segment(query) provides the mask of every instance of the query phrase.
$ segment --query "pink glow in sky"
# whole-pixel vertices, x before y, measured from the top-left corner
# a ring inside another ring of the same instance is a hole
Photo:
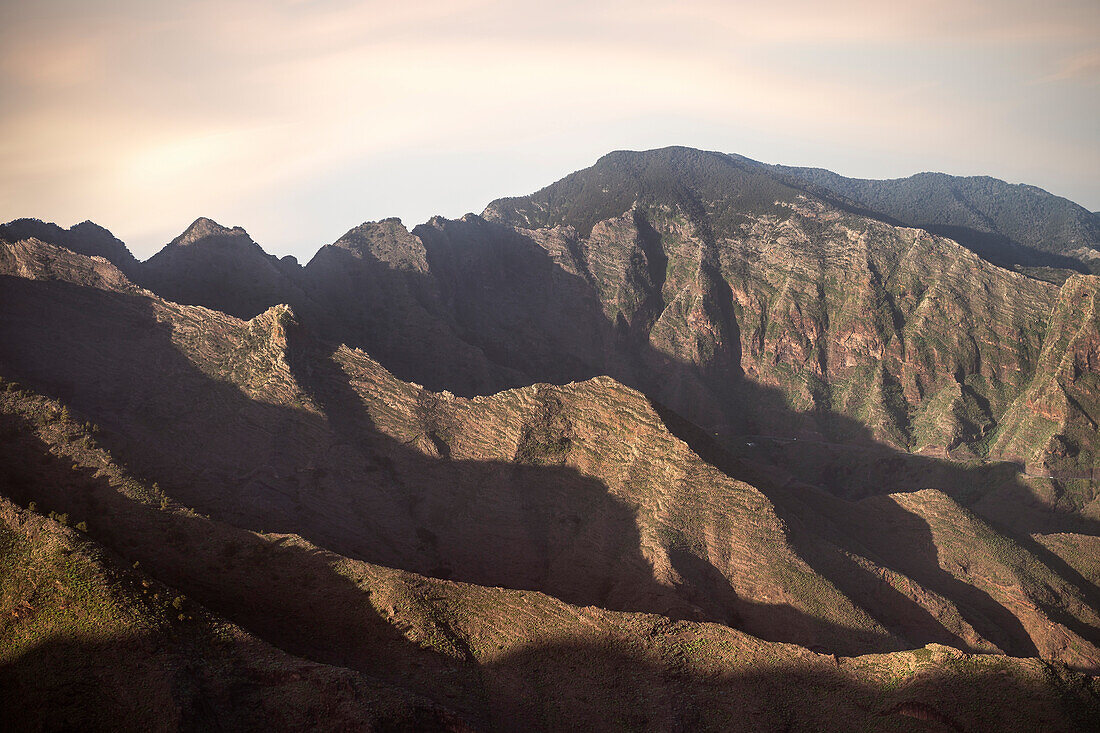
[[[146,258],[201,214],[246,229],[271,252],[307,255],[361,221],[397,215],[411,226],[437,213],[452,217],[481,209],[494,197],[528,193],[614,149],[683,145],[743,154],[766,162],[819,166],[858,177],[898,177],[925,170],[988,175],[1036,185],[1100,210],[1100,4],[1094,0],[1046,3],[982,0],[978,2],[758,2],[507,2],[459,0],[396,3],[317,0],[183,2],[39,0],[0,6],[0,221],[28,215],[68,225],[88,218],[106,226]]]

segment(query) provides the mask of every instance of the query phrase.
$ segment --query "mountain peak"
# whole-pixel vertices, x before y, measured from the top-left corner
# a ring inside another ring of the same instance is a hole
[[[497,199],[485,209],[485,217],[528,228],[570,225],[585,237],[597,222],[620,216],[636,204],[676,207],[698,221],[717,214],[776,213],[775,202],[789,202],[806,193],[768,171],[763,165],[744,157],[678,146],[643,151],[619,150],[603,156],[592,166],[576,172],[528,196]]]
[[[198,241],[216,237],[222,237],[248,235],[242,227],[229,228],[221,225],[214,220],[204,217],[199,217],[178,237],[169,246],[185,246],[193,244]]]
[[[690,147],[673,145],[664,147],[641,150],[620,149],[612,151],[600,157],[595,163],[596,167],[623,161],[662,162],[674,161],[683,162],[697,161],[706,159],[725,160],[734,157],[722,152],[699,149]]]
[[[411,269],[424,271],[428,268],[423,243],[407,229],[399,218],[392,217],[376,221],[367,221],[350,230],[328,248],[322,248],[322,251],[329,249],[345,250],[360,258],[365,257],[387,263],[398,269]]]
[[[113,236],[109,230],[93,221],[89,220],[85,220],[70,227],[70,231],[77,231],[103,233]]]

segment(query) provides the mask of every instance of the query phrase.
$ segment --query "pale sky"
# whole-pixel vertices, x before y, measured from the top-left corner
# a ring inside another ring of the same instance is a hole
[[[110,229],[141,258],[148,257],[200,215],[245,228],[268,252],[306,257],[363,221],[399,215],[410,228],[436,214],[452,217],[481,210],[493,198],[529,193],[615,149],[643,149],[675,144],[738,153],[766,162],[825,167],[847,176],[888,178],[932,169],[960,175],[984,174],[1040,186],[1097,211],[1100,203],[1100,1],[908,0],[602,1],[390,0],[386,2],[334,0],[114,0],[0,0],[0,221],[32,216],[67,226],[88,218]]]

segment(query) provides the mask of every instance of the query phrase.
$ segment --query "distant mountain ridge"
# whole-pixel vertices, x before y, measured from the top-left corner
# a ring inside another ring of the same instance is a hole
[[[267,254],[241,227],[226,228],[209,219],[200,217],[179,236],[142,264],[136,280],[167,298],[190,304],[201,304],[243,317],[251,317],[267,309],[274,302],[283,302],[293,298],[297,303],[303,300],[293,279],[294,265]]]
[[[961,177],[938,173],[921,173],[905,178],[885,180],[851,179],[823,169],[771,166],[775,170],[800,181],[821,187],[910,226],[918,226],[955,239],[985,258],[1001,266],[1050,267],[1100,274],[1100,223],[1095,214],[1068,200],[1051,194],[1035,186],[1012,184],[986,176]]]

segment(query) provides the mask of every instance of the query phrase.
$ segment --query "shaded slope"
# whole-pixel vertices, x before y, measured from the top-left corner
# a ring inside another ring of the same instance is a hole
[[[267,727],[329,730],[391,728],[442,729],[455,718],[426,700],[345,669],[312,663],[287,655],[206,611],[199,604],[141,571],[125,565],[83,533],[15,506],[0,496],[0,697],[6,726],[23,730],[257,729]],[[64,522],[77,524],[66,515],[56,515]]]
[[[640,394],[605,378],[562,387],[537,386],[469,400],[431,393],[396,379],[361,352],[315,342],[282,306],[246,323],[209,310],[171,304],[123,287],[109,292],[59,280],[60,264],[42,279],[4,278],[4,370],[58,396],[106,429],[101,440],[122,465],[197,510],[238,526],[296,533],[342,554],[430,575],[548,592],[570,602],[727,622],[758,636],[845,652],[898,648],[939,639],[977,650],[996,650],[1002,641],[986,639],[958,586],[927,587],[903,565],[905,553],[860,547],[857,532],[833,534],[796,515],[777,478],[763,474],[748,485],[716,470],[668,432],[664,420]],[[1071,581],[1046,577],[1061,599],[1060,612],[1087,640],[1049,653],[1079,666],[1094,666],[1096,621]],[[1027,632],[1004,650],[1025,655],[1036,648]],[[1012,581],[1022,594],[1030,593],[1030,579]],[[72,257],[52,250],[61,264]]]
[[[607,373],[723,436],[758,435],[787,439],[810,437],[844,445],[873,439],[907,452],[964,459],[1018,458],[995,439],[1006,411],[1034,376],[1057,289],[988,265],[952,241],[866,217],[847,199],[746,158],[679,148],[642,152],[619,151],[531,196],[492,202],[483,217],[437,218],[408,232],[395,220],[364,224],[320,251],[305,269],[285,265],[267,255],[243,233],[202,220],[148,263],[143,283],[171,299],[249,317],[277,303],[290,303],[303,324],[326,339],[364,348],[401,378],[468,396],[538,382],[567,382]],[[1068,453],[1063,470],[1089,472],[1088,453],[1052,445],[1051,454]],[[759,384],[779,389],[776,401]]]
[[[302,309],[309,306],[292,278],[298,266],[291,258],[281,260],[269,255],[240,228],[226,228],[206,218],[199,218],[183,233],[141,265],[137,281],[169,299],[188,304],[201,304],[243,318],[250,318],[276,303],[295,301]]]
[[[35,496],[41,506],[70,513],[132,560],[254,632],[302,655],[371,673],[447,704],[476,726],[498,730],[557,729],[567,724],[598,728],[623,724],[642,729],[695,728],[807,730],[855,725],[874,730],[902,730],[946,720],[957,726],[981,729],[1012,724],[1063,729],[1090,725],[1091,681],[1039,662],[970,655],[935,646],[911,652],[846,659],[762,641],[727,627],[566,605],[540,594],[432,580],[337,556],[290,535],[248,532],[182,507],[155,485],[126,471],[133,452],[104,448],[115,443],[110,426],[91,432],[56,402],[9,385],[4,392],[6,482],[25,499]],[[352,376],[378,425],[402,425],[401,415],[416,404],[422,417],[420,452],[440,451],[441,442],[459,455],[480,440],[472,428],[448,432],[447,409],[424,404],[415,388],[394,389],[383,372],[356,353],[340,349],[333,357]],[[517,429],[516,453],[540,466],[617,460],[591,451],[576,426],[568,444],[562,443],[560,413],[539,408]],[[262,337],[246,349],[251,376],[242,386],[261,401],[278,394],[282,370]],[[538,400],[539,390],[524,390],[458,404],[485,432],[496,400]],[[617,386],[620,420],[639,425],[653,422],[643,402]],[[213,337],[233,321],[200,309],[179,309],[206,318]],[[332,694],[315,687],[311,699],[331,717]],[[218,462],[209,447],[191,458],[203,467]],[[588,384],[587,405],[611,384]],[[355,416],[331,415],[330,421],[344,423]],[[70,400],[89,404],[80,389]],[[99,713],[102,703],[93,698],[88,708]],[[212,352],[194,348],[203,363]],[[231,399],[231,413],[247,406]],[[264,420],[258,424],[277,428],[285,424]],[[648,468],[630,481],[654,474]],[[86,645],[81,653],[103,651]]]
[[[576,602],[669,613],[674,616],[727,618],[743,611],[764,636],[792,633],[807,641],[822,636],[828,645],[875,645],[884,634],[859,628],[873,622],[820,581],[786,547],[779,524],[759,525],[768,512],[766,500],[755,490],[720,476],[675,442],[641,396],[618,386],[613,393],[598,385],[541,397],[537,387],[476,403],[443,404],[429,393],[398,381],[360,353],[342,349],[331,357],[307,340],[297,342],[286,311],[274,310],[246,324],[213,312],[63,284],[14,280],[5,283],[5,360],[14,373],[71,398],[73,406],[110,430],[112,453],[141,475],[156,476],[166,491],[200,510],[249,527],[295,531],[343,553],[421,572],[519,588],[537,588]],[[724,608],[717,593],[731,581],[720,572],[692,592],[702,603],[692,603],[675,584],[659,519],[688,529],[687,516],[647,519],[648,541],[640,541],[636,502],[669,503],[673,512],[692,510],[657,498],[678,485],[687,497],[709,491],[730,522],[758,525],[759,548],[750,554],[732,545],[747,566],[733,608]],[[584,439],[587,454],[633,433],[631,451],[593,466],[541,465],[558,436],[540,437],[548,405],[557,400],[578,433],[601,431]],[[815,621],[814,593],[786,593],[767,567],[773,562],[834,599],[825,617]],[[778,591],[778,603],[792,605],[792,618],[808,617],[791,630],[769,629],[770,616],[754,606]],[[639,460],[661,461],[670,450],[688,465],[657,485],[638,482],[657,471]],[[617,409],[642,414],[649,424],[616,421]],[[654,577],[652,563],[664,564],[664,572]]]
[[[289,302],[314,330],[331,340],[363,348],[408,380],[431,385],[444,384],[461,393],[491,392],[505,384],[520,384],[525,380],[489,360],[482,351],[461,338],[440,283],[431,275],[424,244],[403,227],[398,219],[364,223],[348,232],[333,244],[322,247],[301,272],[300,283],[322,310],[322,316],[313,319],[290,294],[281,302]]]
[[[313,654],[326,655],[312,637],[334,622],[357,594],[360,620],[376,617],[400,640],[396,657],[373,635],[349,635],[339,655],[344,665],[377,669],[389,680],[419,688],[463,712],[457,715],[391,692],[369,711],[354,706],[380,688],[348,672],[302,662],[277,670],[221,665],[213,682],[193,665],[176,668],[188,685],[199,685],[205,702],[201,716],[166,720],[174,706],[148,694],[160,678],[142,673],[143,652],[129,635],[122,644],[46,641],[1,669],[0,674],[31,674],[49,663],[53,680],[80,675],[83,685],[66,687],[63,703],[80,710],[73,720],[86,723],[119,714],[126,706],[96,695],[98,680],[110,679],[115,696],[121,692],[116,673],[141,674],[144,707],[165,730],[215,723],[276,724],[286,728],[357,724],[356,711],[379,723],[379,729],[467,730],[464,719],[485,730],[556,730],[567,724],[599,730],[627,725],[645,731],[680,727],[737,730],[781,727],[797,731],[856,725],[869,730],[912,730],[924,720],[983,729],[1019,725],[1066,731],[1096,723],[1096,693],[1093,680],[1032,660],[972,656],[934,645],[911,652],[840,659],[787,645],[765,643],[726,627],[569,606],[542,595],[423,579],[312,550],[308,573],[292,556],[309,547],[296,537],[228,535],[213,522],[173,510],[161,513],[179,552],[191,552],[209,580],[197,585],[195,596],[216,592],[266,611],[273,595],[288,612],[287,625],[295,621],[300,593],[278,596],[280,584],[303,583],[313,597],[311,623],[299,627],[298,642]],[[54,686],[38,687],[33,698],[20,686],[3,686],[7,712],[22,716],[28,701],[50,699]],[[304,697],[315,719],[304,725],[284,713]],[[222,708],[221,680],[233,685],[233,709]],[[128,543],[127,556],[148,556],[151,550],[140,541]],[[141,566],[163,567],[164,554],[156,553]],[[123,507],[111,501],[112,516],[127,521]],[[355,646],[369,640],[369,655],[355,656]],[[347,682],[335,687],[324,684],[324,673]],[[250,657],[250,664],[262,664],[263,653]],[[78,479],[70,488],[89,488]],[[56,708],[45,720],[58,720]],[[83,592],[102,592],[95,584]]]

